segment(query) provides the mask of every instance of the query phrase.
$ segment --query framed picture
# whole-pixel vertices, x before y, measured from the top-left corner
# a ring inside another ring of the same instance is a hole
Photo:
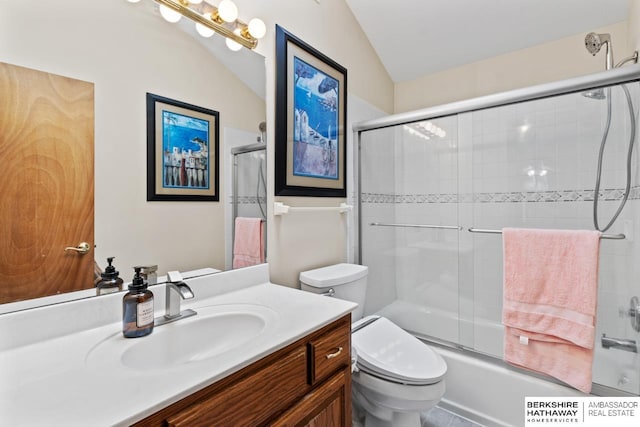
[[[219,112],[147,93],[147,201],[219,201]]]
[[[346,147],[345,130],[346,118],[347,70],[329,58],[280,27],[276,26],[276,70],[277,74],[276,91],[275,162],[275,196],[286,196],[346,197]]]

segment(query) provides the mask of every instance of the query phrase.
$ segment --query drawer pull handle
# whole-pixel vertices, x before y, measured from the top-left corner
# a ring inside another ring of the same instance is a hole
[[[343,347],[338,347],[337,351],[334,352],[326,355],[326,359],[330,359],[334,358],[338,356],[342,353],[343,349]]]

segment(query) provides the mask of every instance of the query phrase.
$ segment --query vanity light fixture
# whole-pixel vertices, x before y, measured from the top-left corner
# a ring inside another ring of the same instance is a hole
[[[249,49],[253,49],[257,46],[258,40],[266,35],[266,27],[263,21],[257,18],[250,20],[248,24],[237,19],[238,13],[237,6],[230,0],[222,0],[217,8],[208,2],[201,6],[202,0],[154,0],[159,6],[160,12],[164,19],[170,22],[177,22],[183,16],[195,22],[198,33],[204,37],[210,37],[216,32],[227,38],[227,46],[232,50],[238,50],[243,46]]]

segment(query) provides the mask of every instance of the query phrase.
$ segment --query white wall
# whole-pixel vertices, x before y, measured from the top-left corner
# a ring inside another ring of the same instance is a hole
[[[175,269],[186,270],[207,266],[224,269],[224,185],[220,186],[220,202],[146,202],[146,113],[145,96],[148,92],[215,110],[220,112],[220,154],[224,153],[224,126],[257,132],[257,124],[265,119],[264,102],[190,37],[155,14],[152,1],[133,5],[123,0],[63,0],[52,2],[23,0],[0,2],[0,61],[88,81],[95,83],[95,223],[96,259],[104,269],[106,256],[116,256],[115,264],[126,280],[131,274],[131,266],[146,263],[159,264],[159,274]],[[220,178],[224,177],[224,162],[220,161]]]
[[[584,32],[575,35],[532,47],[428,75],[411,81],[396,83],[395,88],[394,112],[399,113],[500,92],[593,73],[604,70],[605,59],[604,50],[594,57],[584,48]],[[621,22],[616,24],[592,30],[599,33],[610,33],[612,37],[614,58],[617,61],[632,54],[632,50],[629,46],[627,22]],[[635,25],[629,25],[629,29],[635,29],[640,21],[640,10]]]

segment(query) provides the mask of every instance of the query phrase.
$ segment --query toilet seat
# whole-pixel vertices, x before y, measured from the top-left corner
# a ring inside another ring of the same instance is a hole
[[[381,317],[352,333],[352,344],[358,355],[357,366],[363,371],[382,379],[393,382],[412,385],[427,385],[436,383],[442,380],[447,370],[447,366],[443,359],[425,344],[384,317]]]

